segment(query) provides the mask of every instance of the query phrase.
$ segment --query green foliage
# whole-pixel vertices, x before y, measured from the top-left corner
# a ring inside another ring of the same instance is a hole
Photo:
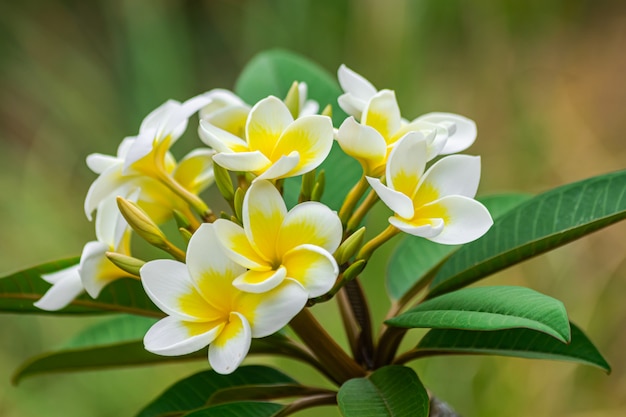
[[[456,354],[481,354],[509,356],[533,359],[546,359],[570,361],[591,365],[610,372],[610,366],[586,335],[575,325],[571,323],[571,340],[569,344],[562,343],[552,337],[540,332],[528,329],[509,329],[493,331],[475,331],[451,329],[434,329],[430,331],[422,338],[413,352],[409,355],[415,358],[428,356]]]
[[[51,312],[45,311],[35,307],[33,303],[42,297],[51,286],[42,279],[41,275],[58,271],[77,264],[79,258],[71,258],[47,263],[11,274],[0,279],[0,312],[11,312],[45,314],[95,314],[109,312],[118,312],[134,314],[152,317],[162,317],[163,313],[148,298],[139,281],[127,278],[117,280],[103,289],[98,298],[94,300],[87,295],[83,295],[77,298],[62,310]]]
[[[340,388],[337,398],[341,412],[346,417],[404,417],[408,416],[425,417],[429,415],[429,397],[417,375],[412,369],[396,365],[392,365],[378,369],[366,378],[358,378],[349,380]]]
[[[263,384],[269,387],[273,384],[280,386],[287,384],[294,385],[298,383],[290,377],[273,368],[265,366],[251,365],[253,366],[241,366],[230,375],[221,375],[213,371],[203,371],[177,382],[167,389],[163,393],[140,412],[136,417],[154,417],[180,415],[205,407],[213,396],[219,394],[221,390],[237,387],[257,386]],[[209,410],[224,409],[212,406],[197,415],[228,415],[226,414],[212,414]],[[241,400],[238,396],[232,400]],[[255,408],[251,405],[250,411]]]
[[[407,235],[397,247],[391,256],[388,264],[386,282],[388,292],[392,299],[398,300],[405,297],[410,298],[421,283],[430,278],[437,272],[437,268],[441,266],[451,254],[455,252],[461,246],[455,245],[441,245],[420,237]],[[509,210],[529,198],[527,194],[503,194],[484,197],[479,199],[489,210],[493,218],[496,219]]]
[[[626,170],[614,173],[597,176],[578,182],[553,189],[535,197],[513,209],[497,220],[487,234],[480,239],[465,245],[454,254],[440,269],[432,282],[429,297],[439,295],[468,285],[493,273],[565,244],[606,226],[626,218]]]
[[[570,342],[570,329],[566,311],[563,305],[560,301],[524,287],[504,286],[494,286],[463,289],[428,300],[400,315],[385,322],[389,325],[410,328],[439,328],[473,330],[495,330],[511,328],[529,328],[548,334],[564,342]]]
[[[336,103],[337,97],[342,93],[334,77],[316,64],[300,56],[281,50],[270,50],[259,54],[253,58],[243,71],[237,81],[235,90],[237,94],[249,103],[253,103],[269,95],[285,96],[293,81],[303,81],[307,83],[310,98],[319,102],[321,108],[328,104],[333,105],[333,120],[336,128],[346,116]],[[361,172],[361,167],[356,161],[343,153],[335,141],[330,154],[316,171],[324,170],[326,179],[324,194],[321,201],[335,210],[339,209],[344,197],[350,189],[359,179]],[[285,179],[285,199],[289,208],[297,203],[300,190],[300,180],[293,178]]]

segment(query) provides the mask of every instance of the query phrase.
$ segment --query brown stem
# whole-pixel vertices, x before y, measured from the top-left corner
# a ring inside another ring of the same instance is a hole
[[[356,363],[335,341],[324,329],[309,310],[305,308],[291,320],[290,325],[306,346],[313,352],[335,381],[339,385],[350,379],[358,377],[364,377],[366,374],[365,370]]]
[[[366,298],[359,281],[356,279],[347,283],[345,287],[338,293],[338,301],[342,317],[353,355],[358,363],[368,369],[373,369],[373,365],[374,345],[372,335],[372,326],[370,312]]]
[[[311,408],[316,406],[331,405],[337,405],[336,393],[326,393],[324,394],[314,395],[301,398],[288,405],[277,413],[272,416],[275,417],[285,417],[303,409]]]

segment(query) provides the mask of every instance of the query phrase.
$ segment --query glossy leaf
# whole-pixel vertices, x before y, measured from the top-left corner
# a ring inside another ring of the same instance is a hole
[[[337,98],[342,92],[335,78],[316,64],[300,56],[281,50],[271,50],[257,54],[244,69],[236,84],[236,93],[246,101],[251,104],[269,95],[273,95],[284,98],[293,81],[303,81],[308,84],[309,98],[317,100],[322,110],[327,104],[332,104],[334,125],[337,127],[347,116],[337,105]],[[335,141],[330,154],[317,170],[324,170],[326,175],[325,190],[321,201],[335,210],[339,209],[346,194],[358,180],[362,172],[361,168],[357,161],[343,153]],[[300,191],[300,179],[290,178],[285,181],[285,199],[289,207],[295,205]]]
[[[385,322],[389,325],[408,328],[440,328],[474,330],[497,330],[511,328],[529,328],[548,334],[564,342],[570,341],[570,328],[565,308],[560,301],[527,288],[510,286],[494,286],[463,289],[428,300],[398,316]]]
[[[366,378],[356,378],[348,381],[340,388],[337,398],[340,409],[344,417],[425,417],[429,415],[429,398],[426,391],[415,372],[411,369],[403,366],[392,365],[378,369]]]
[[[543,333],[527,329],[510,329],[494,331],[474,331],[450,329],[434,329],[429,331],[420,341],[416,348],[410,355],[414,358],[437,355],[464,354],[498,355],[534,359],[545,359],[569,361],[595,366],[610,373],[610,366],[598,350],[582,331],[571,322],[571,340],[570,344],[565,344]]]
[[[454,254],[440,269],[432,282],[429,297],[439,295],[468,285],[493,273],[565,244],[606,226],[626,218],[626,170],[614,173],[607,174],[559,187],[541,194],[514,208],[498,219],[488,233],[480,239],[465,245]]]
[[[392,299],[397,300],[405,296],[412,296],[416,287],[422,282],[430,278],[449,256],[461,247],[457,245],[442,245],[417,236],[406,235],[398,245],[390,258],[387,269],[386,284],[388,292]],[[479,199],[488,209],[494,219],[498,218],[507,211],[530,198],[528,194],[502,194],[500,195],[487,196]]]
[[[157,398],[140,412],[136,417],[152,417],[183,414],[206,406],[210,398],[221,390],[236,387],[264,384],[276,384],[280,385],[289,384],[298,384],[295,380],[275,369],[268,366],[252,365],[250,366],[241,366],[230,375],[221,375],[212,370],[198,373],[177,382],[167,389]]]
[[[184,415],[186,417],[271,417],[286,407],[280,404],[264,402],[238,402],[219,405],[192,412]]]
[[[230,402],[251,400],[260,401],[293,397],[299,397],[334,394],[334,392],[329,390],[301,385],[294,383],[290,383],[282,384],[274,383],[272,384],[254,384],[221,389],[213,394],[208,401],[208,405],[213,405]]]
[[[44,314],[96,314],[110,312],[118,312],[134,314],[152,317],[162,317],[163,313],[152,303],[145,293],[139,281],[128,278],[117,280],[103,289],[99,297],[95,300],[84,294],[79,297],[62,310],[51,312],[45,311],[36,307],[32,304],[42,297],[51,285],[42,279],[40,275],[57,271],[77,264],[80,258],[71,258],[48,263],[13,273],[0,279],[0,312],[12,312]]]

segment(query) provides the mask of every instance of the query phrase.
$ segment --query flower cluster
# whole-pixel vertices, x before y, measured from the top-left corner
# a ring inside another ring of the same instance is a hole
[[[98,175],[87,194],[84,211],[90,220],[95,213],[96,240],[85,245],[78,265],[43,277],[54,285],[35,305],[46,310],[62,309],[85,290],[94,299],[112,281],[122,278],[140,279],[147,296],[167,315],[150,329],[144,339],[146,350],[163,355],[185,355],[209,345],[209,363],[219,373],[229,373],[236,369],[249,351],[252,339],[271,335],[290,323],[307,305],[332,297],[342,286],[362,270],[374,249],[400,231],[445,244],[462,244],[481,237],[493,223],[485,207],[474,199],[480,178],[480,158],[462,155],[440,156],[464,151],[476,138],[476,125],[465,117],[447,113],[430,113],[409,121],[402,118],[393,90],[381,90],[343,65],[337,75],[344,91],[337,103],[349,115],[336,130],[326,110],[320,115],[318,103],[307,99],[307,84],[295,82],[284,100],[270,95],[251,106],[231,92],[218,88],[181,103],[171,99],[149,114],[142,122],[137,135],[123,139],[115,156],[92,154],[87,159],[88,167]],[[318,200],[323,186],[322,176],[315,172],[329,155],[334,141],[363,167],[363,177],[346,196],[339,214]],[[388,229],[364,244],[362,229],[355,233],[354,226],[379,199],[393,211]],[[208,147],[198,148],[177,162],[169,150],[183,134],[192,116],[199,116],[198,135]],[[130,237],[135,234],[174,257],[144,262],[131,252]],[[199,194],[215,182],[233,211],[216,216]],[[303,176],[300,202],[289,209],[282,196],[284,178]],[[174,218],[188,243],[185,251],[169,240],[158,226]],[[362,199],[370,186],[370,196]]]

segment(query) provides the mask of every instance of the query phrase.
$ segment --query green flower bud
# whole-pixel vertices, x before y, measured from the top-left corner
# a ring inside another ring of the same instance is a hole
[[[146,263],[139,259],[132,257],[113,252],[106,252],[106,257],[115,265],[122,270],[132,275],[139,277],[140,273],[139,274],[140,268]]]
[[[360,259],[355,262],[351,265],[346,270],[343,274],[343,281],[347,282],[352,280],[358,276],[362,272],[366,265],[367,261]]]
[[[234,190],[232,180],[228,170],[216,163],[214,163],[213,168],[215,182],[221,194],[225,200],[231,203],[234,197]]]
[[[365,227],[362,227],[348,237],[339,247],[336,251],[334,256],[340,266],[341,265],[349,261],[358,251],[361,247],[364,238],[365,232]]]
[[[298,86],[298,82],[294,81],[291,86],[284,101],[285,104],[289,110],[293,118],[295,119],[298,117],[300,110],[299,108],[300,104],[299,90]]]

